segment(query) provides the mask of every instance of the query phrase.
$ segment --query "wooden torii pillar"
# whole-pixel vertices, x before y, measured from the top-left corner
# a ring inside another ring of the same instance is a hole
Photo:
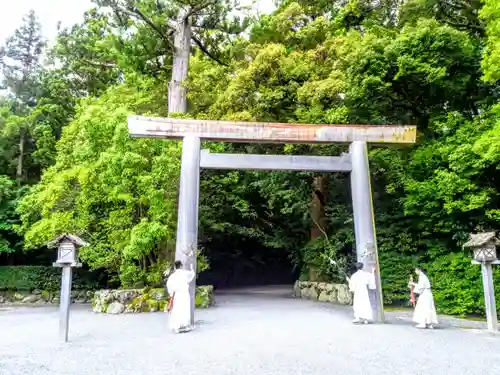
[[[370,125],[315,125],[242,122],[216,121],[130,116],[128,120],[129,132],[132,137],[178,139],[183,141],[181,166],[176,247],[176,258],[196,268],[196,250],[191,258],[186,259],[186,254],[197,249],[200,168],[223,169],[282,170],[345,172],[350,172],[357,260],[364,263],[367,270],[376,269],[376,290],[371,294],[373,312],[376,322],[384,322],[383,303],[371,191],[367,144],[411,144],[416,142],[416,126]],[[220,142],[321,144],[340,143],[349,143],[349,153],[338,157],[273,155],[213,154],[205,150],[201,151],[201,139]],[[191,319],[194,324],[194,308],[195,280],[190,287],[191,301]]]

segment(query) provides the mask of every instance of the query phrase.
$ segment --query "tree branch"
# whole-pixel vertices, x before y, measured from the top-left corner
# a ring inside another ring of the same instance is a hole
[[[326,232],[321,226],[313,217],[311,214],[310,217],[313,223],[320,231],[323,235],[327,244],[331,244],[328,236]]]
[[[217,3],[217,1],[211,0],[213,1],[208,1],[208,2],[204,4],[200,4],[199,6],[195,7],[194,7],[188,12],[187,16],[191,16],[196,14],[201,11],[207,8],[212,5],[216,5]]]
[[[191,37],[195,43],[207,56],[221,65],[226,66],[230,66],[220,60],[210,52],[208,50],[202,43],[199,39],[194,36]]]
[[[157,25],[143,13],[136,7],[132,9],[125,8],[118,5],[115,9],[120,12],[127,14],[144,22],[154,30],[158,34],[164,39],[166,43],[172,46],[171,42],[169,39],[167,34]]]
[[[116,68],[117,66],[116,64],[107,62],[95,62],[90,60],[84,59],[83,60],[83,61],[90,65],[97,67],[112,68]]]

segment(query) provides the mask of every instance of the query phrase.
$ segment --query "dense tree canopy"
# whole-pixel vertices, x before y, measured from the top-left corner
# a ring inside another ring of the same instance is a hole
[[[46,63],[39,60],[44,44],[33,13],[2,49],[2,65],[8,92],[0,102],[0,253],[3,262],[16,262],[26,253],[46,253],[45,242],[68,230],[84,237],[92,244],[81,253],[88,267],[105,271],[109,279],[124,286],[159,283],[162,270],[172,261],[175,238],[180,143],[172,141],[128,139],[127,115],[131,113],[164,116],[169,113],[167,94],[172,71],[178,13],[187,6],[192,33],[187,89],[188,113],[181,116],[206,119],[275,121],[294,123],[323,123],[416,124],[418,129],[418,144],[404,148],[374,148],[370,150],[373,195],[385,301],[389,303],[407,302],[406,286],[412,267],[418,262],[427,266],[436,292],[437,305],[444,313],[482,313],[480,272],[461,247],[470,232],[500,229],[500,184],[496,176],[500,165],[499,43],[500,7],[498,0],[442,1],[427,0],[395,1],[340,0],[336,1],[278,0],[275,13],[257,16],[237,7],[237,2],[124,0],[99,0],[86,14],[82,23],[61,31],[54,47],[45,51]],[[277,269],[286,262],[295,266],[298,278],[341,281],[353,260],[354,240],[348,175],[280,172],[202,171],[199,243],[203,261],[229,280],[252,269],[264,278],[264,269]],[[204,147],[226,152],[323,155],[337,155],[346,150],[344,145],[309,146],[303,145],[228,144],[208,142]],[[37,33],[29,59],[20,57],[21,64],[9,65],[26,42],[30,27]],[[334,268],[327,259],[338,260]]]

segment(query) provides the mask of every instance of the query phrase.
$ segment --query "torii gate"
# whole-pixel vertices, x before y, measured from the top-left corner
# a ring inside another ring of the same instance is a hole
[[[365,264],[366,269],[376,268],[376,289],[372,295],[372,308],[377,322],[384,322],[383,301],[378,259],[367,149],[367,143],[379,144],[411,144],[416,142],[416,126],[368,125],[316,125],[217,121],[129,116],[128,122],[129,132],[132,137],[179,139],[183,141],[181,167],[176,246],[176,258],[196,268],[196,250],[193,256],[186,260],[186,255],[197,248],[200,168],[223,169],[282,170],[342,172],[350,172],[357,259]],[[213,141],[232,142],[317,144],[340,143],[349,143],[349,153],[345,153],[339,157],[274,155],[218,154],[213,154],[206,150],[200,150],[201,139]],[[194,324],[194,307],[195,281],[190,285],[191,303],[191,319]]]

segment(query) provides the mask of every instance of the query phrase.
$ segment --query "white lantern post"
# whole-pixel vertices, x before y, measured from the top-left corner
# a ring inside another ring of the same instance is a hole
[[[59,327],[60,337],[62,341],[67,342],[68,340],[69,317],[71,300],[72,274],[72,268],[77,267],[75,268],[81,267],[81,263],[78,262],[78,251],[81,246],[88,246],[88,243],[74,235],[68,234],[64,234],[48,244],[49,247],[58,247],[58,254],[57,259],[53,266],[62,268],[60,300],[60,318]]]
[[[487,321],[488,331],[496,333],[498,332],[498,321],[492,270],[492,264],[500,264],[497,257],[496,251],[496,247],[500,242],[496,237],[494,232],[487,232],[485,233],[471,234],[468,242],[464,244],[464,247],[471,248],[473,251],[473,259],[472,263],[481,265],[486,315],[487,317]]]

